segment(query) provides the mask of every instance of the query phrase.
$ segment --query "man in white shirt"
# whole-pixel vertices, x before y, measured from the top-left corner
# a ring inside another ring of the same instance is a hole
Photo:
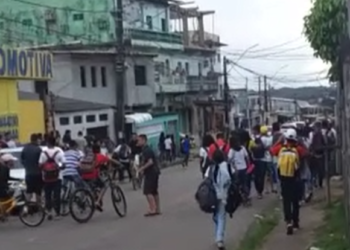
[[[63,167],[65,160],[64,153],[62,149],[55,146],[56,142],[55,138],[51,137],[47,140],[47,150],[43,150],[40,156],[39,163],[42,169],[44,185],[45,203],[46,209],[49,215],[48,218],[49,220],[53,218],[52,213],[52,209],[54,209],[56,218],[60,216],[60,211],[61,203],[60,205],[61,188],[61,184],[62,176],[60,172],[60,167]]]
[[[171,137],[168,135],[164,142],[166,153],[166,157],[169,162],[173,161],[172,160],[172,145],[173,147]]]

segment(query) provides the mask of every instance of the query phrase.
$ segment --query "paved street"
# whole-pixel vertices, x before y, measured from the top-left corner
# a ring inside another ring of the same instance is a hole
[[[208,250],[213,248],[213,225],[210,217],[200,212],[194,200],[194,193],[201,178],[198,169],[198,162],[192,162],[188,169],[184,170],[180,167],[175,167],[163,170],[160,181],[160,189],[163,215],[152,218],[144,218],[143,215],[146,210],[146,201],[140,192],[131,191],[131,184],[122,186],[127,195],[128,209],[128,216],[119,220],[112,207],[107,196],[104,213],[96,213],[94,217],[89,223],[80,225],[76,223],[69,217],[63,219],[59,221],[45,221],[40,228],[27,228],[20,223],[17,218],[13,218],[9,223],[0,224],[0,235],[1,249],[12,250],[24,249],[29,250],[41,250],[45,249],[56,250],[68,249],[81,250],[116,250],[176,250],[180,249],[189,250]],[[233,218],[228,220],[227,240],[230,246],[237,242],[242,236],[253,219],[254,214],[258,212],[268,201],[255,201],[252,209],[240,209]]]

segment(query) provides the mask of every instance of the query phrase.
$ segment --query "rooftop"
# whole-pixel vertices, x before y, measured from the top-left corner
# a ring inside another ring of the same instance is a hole
[[[84,101],[61,97],[59,96],[55,96],[54,101],[54,110],[57,114],[58,113],[79,112],[93,110],[110,109],[114,107],[104,104],[102,104]],[[19,91],[18,94],[19,100],[40,100],[39,95],[35,93]]]

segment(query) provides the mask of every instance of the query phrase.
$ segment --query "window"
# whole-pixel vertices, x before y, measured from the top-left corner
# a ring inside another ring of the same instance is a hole
[[[189,67],[189,63],[187,62],[185,62],[185,66],[186,74],[189,75],[189,71],[190,71]]]
[[[135,81],[135,85],[138,86],[147,85],[146,76],[146,68],[145,66],[135,65],[134,68]]]
[[[200,63],[198,63],[198,75],[201,76],[202,74],[202,64]]]
[[[25,26],[29,26],[33,25],[33,23],[31,19],[25,19],[22,21],[22,25]]]
[[[82,13],[75,13],[77,14],[73,14],[73,21],[80,21],[84,20],[84,14]]]
[[[219,53],[217,56],[217,60],[220,64],[221,60],[221,55]]]
[[[60,117],[59,120],[60,125],[69,125],[69,117]]]
[[[162,18],[161,21],[161,27],[162,31],[166,32],[167,30],[167,23],[165,18]]]
[[[91,79],[92,87],[97,87],[96,74],[96,69],[93,65],[90,70],[91,70]]]
[[[86,81],[85,68],[84,66],[80,66],[80,73],[81,87],[85,88],[86,86]]]
[[[95,115],[87,115],[86,118],[86,122],[89,123],[95,122],[96,118]]]
[[[76,124],[81,124],[82,122],[82,116],[74,116],[73,119],[73,123]]]
[[[102,87],[106,87],[107,86],[106,75],[106,69],[105,67],[101,67],[101,81]]]
[[[100,114],[99,117],[99,121],[108,121],[108,114]]]
[[[148,28],[148,29],[152,30],[153,28],[152,16],[146,16],[146,24]]]

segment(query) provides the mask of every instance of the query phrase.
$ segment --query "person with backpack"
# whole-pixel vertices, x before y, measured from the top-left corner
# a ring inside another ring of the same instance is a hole
[[[324,147],[326,146],[326,142],[325,137],[323,133],[321,123],[317,121],[314,125],[313,130],[309,135],[310,144],[309,148],[310,154],[309,165],[313,182],[315,186],[316,187],[323,188],[323,182],[325,174],[324,154],[325,152]]]
[[[260,125],[256,125],[253,129],[254,141],[254,145],[252,145],[251,150],[254,162],[254,180],[255,188],[258,194],[258,198],[261,199],[263,196],[264,187],[265,183],[265,179],[267,168],[266,150],[267,152],[261,133],[261,127]],[[266,129],[263,128],[262,132],[265,132]]]
[[[287,226],[287,234],[289,235],[293,234],[294,230],[299,228],[299,217],[301,189],[300,174],[300,159],[307,154],[307,149],[298,143],[297,138],[297,134],[295,129],[290,128],[285,133],[270,149],[270,153],[277,158],[277,164],[280,182],[283,205],[284,218]]]
[[[63,167],[65,162],[64,153],[62,149],[56,146],[56,138],[50,136],[47,141],[47,149],[41,152],[39,160],[39,164],[41,168],[43,181],[44,185],[45,203],[46,208],[48,215],[48,219],[51,220],[53,219],[52,209],[54,209],[56,218],[60,217],[60,213],[61,201],[60,203],[61,195],[61,183],[62,177],[60,171]]]
[[[121,140],[121,142],[116,148],[114,151],[115,157],[117,161],[121,163],[121,165],[118,169],[119,181],[123,181],[124,179],[124,173],[126,169],[129,179],[130,183],[131,182],[133,177],[132,176],[131,165],[132,153],[131,149],[127,143],[126,144],[125,140]]]
[[[213,159],[213,155],[215,151],[219,148],[220,149],[225,153],[225,157],[227,158],[227,154],[228,154],[230,148],[229,143],[226,142],[224,134],[220,132],[216,136],[216,141],[209,146],[208,153],[208,157],[209,159]]]
[[[206,171],[210,164],[210,160],[208,156],[209,146],[216,142],[210,134],[205,134],[202,140],[202,145],[199,151],[199,157],[200,171],[202,175],[203,179],[204,178]]]
[[[215,242],[219,250],[225,249],[224,240],[226,225],[226,208],[228,197],[230,187],[232,182],[234,170],[226,161],[226,153],[222,149],[218,148],[213,152],[212,158],[213,164],[209,166],[205,174],[206,179],[202,183],[199,187],[196,194],[196,199],[200,207],[204,212],[213,214],[213,218],[215,225]]]

